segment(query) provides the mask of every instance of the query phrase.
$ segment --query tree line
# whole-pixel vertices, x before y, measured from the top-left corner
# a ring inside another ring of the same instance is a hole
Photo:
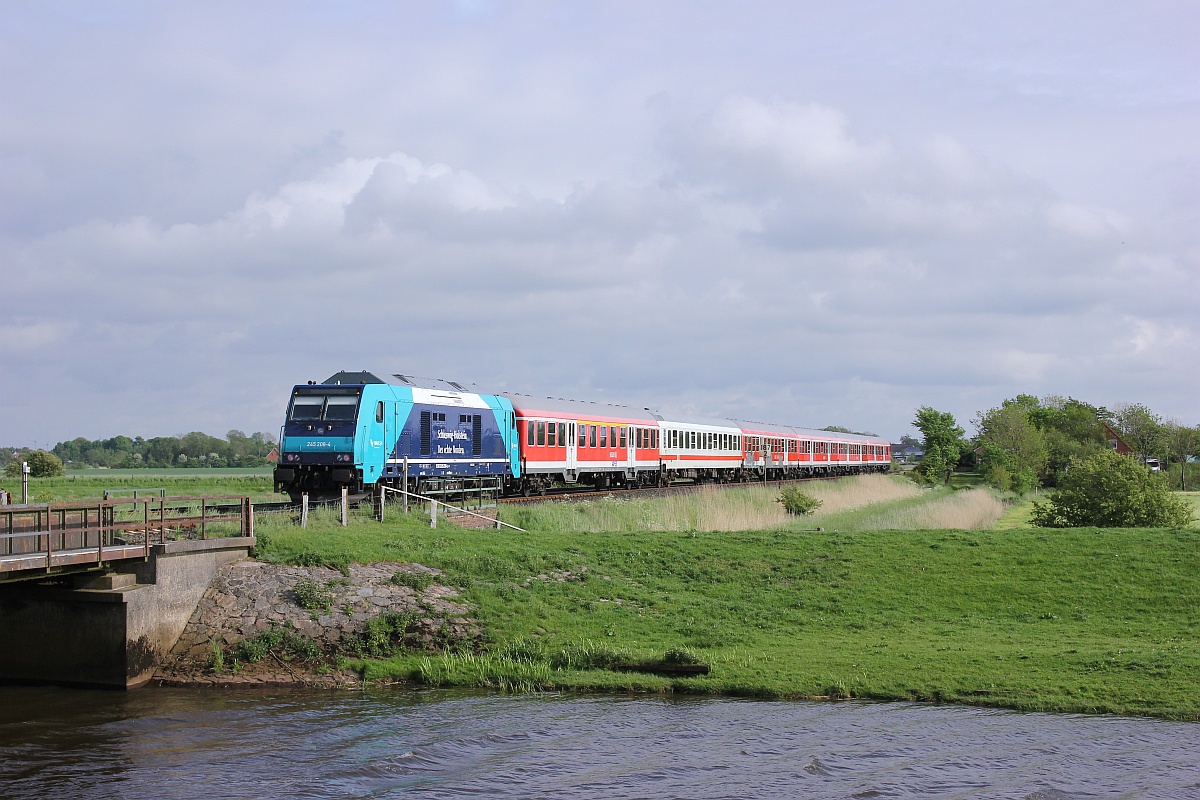
[[[0,448],[0,466],[8,473],[16,473],[22,461],[29,462],[34,477],[46,477],[62,473],[65,466],[80,468],[209,468],[266,466],[267,457],[277,443],[271,433],[257,432],[248,436],[240,430],[232,429],[222,439],[200,432],[193,432],[180,436],[155,437],[151,438],[120,436],[104,439],[91,440],[81,437],[58,443],[49,451],[20,448]]]
[[[1022,394],[1004,401],[997,407],[978,412],[972,420],[977,435],[968,440],[952,414],[925,406],[918,409],[913,424],[922,434],[925,453],[915,473],[926,482],[948,482],[953,470],[977,471],[991,487],[1021,494],[1046,486],[1058,490],[1050,505],[1036,507],[1033,519],[1039,524],[1058,526],[1069,524],[1170,524],[1191,514],[1180,500],[1166,495],[1171,484],[1184,491],[1195,481],[1200,464],[1192,462],[1200,455],[1200,426],[1190,427],[1177,420],[1165,418],[1141,404],[1121,404],[1111,410],[1072,398],[1053,396],[1042,398]],[[1126,456],[1117,453],[1115,433],[1133,452]],[[1112,498],[1129,498],[1137,495],[1137,503],[1111,502]]]

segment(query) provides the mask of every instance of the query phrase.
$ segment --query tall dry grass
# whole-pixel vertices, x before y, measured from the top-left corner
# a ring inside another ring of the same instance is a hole
[[[855,527],[860,530],[970,529],[990,529],[1006,511],[1004,503],[991,492],[985,489],[970,489],[943,496],[930,502],[881,511],[878,515],[871,515],[858,521]]]
[[[916,497],[922,494],[923,490],[908,479],[899,476],[877,475],[861,475],[834,481],[816,481],[804,484],[802,488],[808,494],[822,501],[822,505],[813,516],[820,516],[878,503]]]
[[[504,520],[525,528],[570,531],[726,531],[761,530],[783,526],[795,521],[778,501],[779,486],[750,485],[733,488],[702,487],[699,491],[648,499],[627,499],[616,495],[596,501],[547,503],[503,512]],[[880,475],[868,475],[829,481],[813,481],[803,485],[803,490],[823,502],[818,514],[836,512],[920,495],[922,490],[905,479]]]

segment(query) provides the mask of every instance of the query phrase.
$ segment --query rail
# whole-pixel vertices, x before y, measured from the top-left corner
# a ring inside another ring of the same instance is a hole
[[[497,518],[493,519],[484,515],[451,505],[435,498],[396,488],[380,485],[381,497],[386,497],[386,492],[391,492],[402,495],[406,499],[410,497],[425,501],[430,502],[431,527],[436,527],[437,513],[438,504],[459,513],[494,522],[497,531],[503,526],[526,534],[526,530],[502,521]],[[383,522],[383,511],[384,503],[381,501],[378,517]]]
[[[158,487],[155,488],[136,488],[106,489],[103,493],[103,499],[108,500],[112,499],[119,494],[127,494],[131,493],[134,500],[139,499],[139,493],[151,493],[160,498],[166,498],[166,488]]]
[[[0,506],[0,580],[10,579],[17,573],[28,574],[32,569],[46,574],[62,568],[136,558],[149,558],[150,546],[178,539],[206,539],[212,536],[253,536],[253,506],[247,496],[217,496],[213,497],[159,497],[128,499],[109,499],[84,503],[55,503]],[[213,501],[237,501],[218,504]]]

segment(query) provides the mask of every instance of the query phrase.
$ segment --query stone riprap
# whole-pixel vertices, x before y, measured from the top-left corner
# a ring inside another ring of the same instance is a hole
[[[213,670],[217,647],[227,654],[242,641],[279,626],[316,642],[322,653],[332,657],[345,652],[346,644],[362,631],[368,620],[392,611],[417,617],[411,639],[426,646],[470,638],[477,632],[473,620],[467,617],[468,608],[457,601],[458,590],[438,583],[440,571],[417,564],[381,563],[348,566],[349,575],[327,567],[298,567],[248,560],[222,566],[203,596],[179,640],[158,670],[157,681],[164,685],[191,685],[196,684],[343,685],[358,682],[355,672],[333,670],[313,671],[269,657],[253,664],[239,663],[236,671],[229,668]],[[305,609],[294,587],[304,581],[312,581],[331,597],[328,609]],[[431,583],[420,592],[392,581],[397,572],[411,572]]]

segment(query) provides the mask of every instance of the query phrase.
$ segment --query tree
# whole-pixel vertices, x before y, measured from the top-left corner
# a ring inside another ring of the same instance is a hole
[[[12,460],[6,465],[5,474],[9,477],[19,477],[22,462],[28,463],[30,470],[30,477],[36,478],[60,476],[64,474],[63,462],[52,453],[42,450],[27,451],[20,457]]]
[[[1037,487],[1050,458],[1044,434],[1030,422],[1031,411],[1038,407],[1036,398],[1022,395],[1014,400],[1006,400],[1001,406],[978,414],[972,422],[978,431],[977,437],[982,451],[979,467],[988,482],[997,488],[1024,493]]]
[[[1124,439],[1144,462],[1148,458],[1161,456],[1163,441],[1163,427],[1161,418],[1143,404],[1118,404],[1114,416],[1115,422]]]
[[[928,406],[924,406],[918,409],[913,425],[922,433],[924,456],[918,466],[918,472],[931,482],[944,478],[945,483],[949,483],[951,472],[958,462],[962,447],[963,429],[958,426],[953,415],[948,412],[940,412]]]
[[[1171,458],[1180,464],[1180,489],[1185,492],[1187,485],[1186,478],[1188,457],[1200,454],[1200,428],[1190,428],[1182,424],[1179,420],[1169,419],[1163,424],[1164,443]]]
[[[1048,449],[1048,462],[1043,477],[1043,482],[1048,485],[1056,485],[1067,469],[1072,460],[1084,460],[1100,450],[1108,447],[1103,430],[1103,423],[1115,425],[1113,415],[1106,408],[1095,406],[1079,400],[1049,394],[1039,402],[1038,406],[1030,411],[1029,420],[1043,435]]]
[[[1064,477],[1055,496],[1045,505],[1034,502],[1032,520],[1035,525],[1046,527],[1182,527],[1191,523],[1192,510],[1186,502],[1171,494],[1164,478],[1151,472],[1134,458],[1107,449],[1098,452],[1085,461],[1074,464]]]

